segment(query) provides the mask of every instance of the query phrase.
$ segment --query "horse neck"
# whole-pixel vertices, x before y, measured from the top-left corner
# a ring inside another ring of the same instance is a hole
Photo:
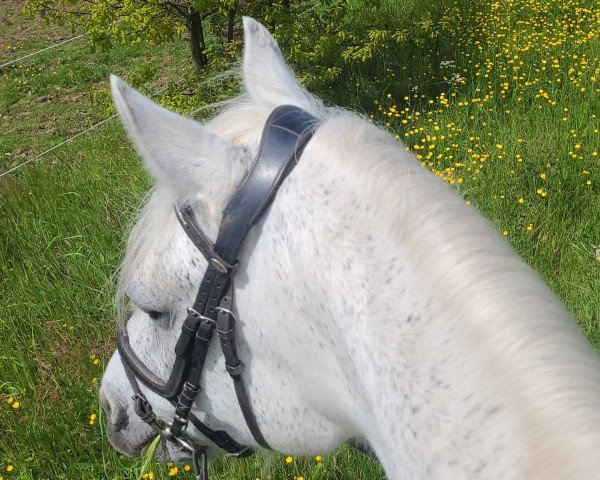
[[[311,230],[320,232],[315,238],[302,238],[297,251],[309,251],[319,259],[312,298],[327,298],[328,315],[320,314],[320,328],[327,329],[340,364],[344,365],[346,386],[356,392],[356,400],[347,406],[348,421],[373,445],[390,478],[592,478],[600,469],[600,461],[595,451],[600,443],[600,362],[560,303],[531,269],[518,259],[488,223],[447,188],[408,159],[396,157],[383,165],[347,164],[342,171],[336,160],[356,157],[356,151],[340,152],[341,142],[335,142],[328,151],[339,152],[313,164],[310,151],[300,166],[311,182],[299,186],[297,212],[300,217],[308,202],[313,213]],[[386,172],[394,188],[381,188],[377,172]],[[319,192],[334,190],[344,170],[344,189],[324,197]],[[567,450],[564,445],[577,445],[577,451]],[[370,192],[364,185],[376,185]],[[301,194],[313,188],[313,195]]]

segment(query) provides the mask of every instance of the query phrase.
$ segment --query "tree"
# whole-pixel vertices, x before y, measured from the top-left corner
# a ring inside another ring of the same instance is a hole
[[[31,15],[42,15],[48,22],[66,23],[87,32],[93,46],[109,46],[114,43],[164,42],[180,36],[187,32],[192,58],[198,70],[210,74],[215,69],[204,69],[211,58],[220,61],[212,63],[218,68],[238,57],[241,34],[241,15],[249,15],[264,23],[275,36],[290,62],[299,70],[301,79],[309,88],[318,89],[348,78],[359,67],[369,68],[373,64],[386,65],[390,55],[405,49],[409,42],[415,43],[430,35],[431,31],[419,27],[411,19],[415,17],[407,7],[413,2],[384,2],[380,0],[363,0],[356,2],[344,0],[229,0],[26,0],[26,11]],[[438,0],[442,4],[451,0]]]
[[[192,59],[198,70],[202,70],[207,63],[206,44],[204,22],[214,15],[228,18],[227,38],[230,42],[233,38],[234,21],[238,7],[238,0],[26,0],[25,12],[31,16],[40,15],[49,23],[68,24],[74,28],[88,32],[90,41],[93,46],[109,47],[113,42],[128,43],[138,43],[144,41],[159,43],[170,40],[181,35],[187,31],[189,40]]]

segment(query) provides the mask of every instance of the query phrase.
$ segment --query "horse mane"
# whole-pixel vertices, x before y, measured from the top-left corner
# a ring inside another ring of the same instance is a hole
[[[329,171],[352,170],[345,178],[343,203],[368,213],[372,219],[366,230],[379,233],[386,232],[397,248],[392,247],[384,257],[389,264],[373,265],[373,271],[387,272],[371,280],[383,284],[396,255],[412,275],[416,290],[430,292],[430,307],[447,322],[447,330],[460,330],[473,350],[466,354],[475,362],[486,362],[490,370],[488,378],[482,379],[482,389],[487,384],[492,395],[505,405],[513,404],[516,396],[528,399],[529,411],[521,411],[522,431],[528,449],[543,449],[545,456],[559,462],[569,454],[560,448],[578,441],[571,437],[571,431],[585,432],[593,439],[600,424],[600,390],[600,370],[597,355],[561,302],[534,270],[519,257],[491,223],[474,206],[468,206],[450,185],[430,173],[388,133],[353,114],[344,113],[322,127],[326,145],[320,148],[332,153],[321,161],[331,166]],[[406,340],[394,334],[394,324],[401,320],[387,312],[388,324],[379,325],[386,334],[382,339],[390,349]],[[387,287],[372,304],[393,305],[399,293]],[[549,439],[541,445],[540,438]],[[556,412],[570,412],[562,416]]]

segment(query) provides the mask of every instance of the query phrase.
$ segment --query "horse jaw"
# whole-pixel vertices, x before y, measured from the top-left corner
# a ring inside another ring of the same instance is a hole
[[[243,17],[244,31],[244,44],[243,75],[245,90],[254,101],[274,107],[285,104],[297,105],[315,115],[323,108],[321,101],[312,95],[304,88],[300,84],[292,71],[285,61],[275,39],[263,25],[249,17]]]
[[[250,155],[245,148],[236,146],[214,134],[210,129],[190,119],[159,106],[129,86],[117,76],[111,75],[110,82],[115,105],[123,123],[138,152],[144,160],[145,167],[158,184],[170,188],[178,198],[199,194],[204,203],[212,203],[216,200],[220,207],[228,196],[245,171],[250,162]]]

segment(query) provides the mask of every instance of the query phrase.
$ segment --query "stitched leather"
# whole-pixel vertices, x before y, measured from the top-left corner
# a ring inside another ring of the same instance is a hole
[[[252,169],[242,183],[224,211],[221,225],[215,247],[224,260],[232,264],[236,263],[238,252],[247,233],[272,200],[278,188],[293,168],[317,125],[317,119],[304,110],[294,106],[285,105],[275,109],[267,121],[260,144],[258,157]]]

